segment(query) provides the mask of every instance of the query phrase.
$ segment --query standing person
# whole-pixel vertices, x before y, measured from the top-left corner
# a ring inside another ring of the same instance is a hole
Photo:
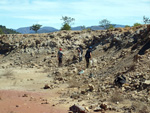
[[[85,56],[86,62],[86,66],[88,69],[89,65],[89,61],[92,57],[92,53],[91,55],[92,50],[92,46],[90,46],[88,50],[87,49]]]
[[[62,48],[60,48],[58,52],[58,65],[59,67],[62,66],[62,60],[64,53],[63,55]]]
[[[82,61],[82,57],[83,51],[81,47],[79,47],[77,48],[79,60],[80,63]]]

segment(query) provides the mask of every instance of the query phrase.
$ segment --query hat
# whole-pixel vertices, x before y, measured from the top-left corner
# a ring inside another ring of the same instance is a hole
[[[92,49],[92,46],[90,46],[89,49]]]
[[[62,51],[62,48],[58,49],[61,51]]]

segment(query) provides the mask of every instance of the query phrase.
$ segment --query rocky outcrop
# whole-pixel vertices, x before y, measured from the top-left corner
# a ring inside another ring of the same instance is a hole
[[[0,41],[0,54],[4,54],[9,53],[17,47],[14,45],[9,44],[11,43],[6,43],[2,41]]]

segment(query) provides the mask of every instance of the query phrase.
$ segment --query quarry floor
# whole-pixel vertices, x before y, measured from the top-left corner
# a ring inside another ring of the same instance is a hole
[[[0,69],[0,113],[67,113],[71,104],[61,104],[61,100],[59,97],[59,92],[67,87],[65,84],[60,87],[53,89],[54,90],[49,89],[45,89],[43,88],[45,84],[47,84],[51,81],[51,77],[47,77],[47,73],[45,73],[40,69],[33,69],[35,68],[29,69],[16,68],[12,68],[10,69]]]

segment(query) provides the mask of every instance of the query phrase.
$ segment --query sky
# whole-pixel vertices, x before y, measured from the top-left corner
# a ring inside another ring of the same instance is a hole
[[[71,27],[82,26],[84,25],[86,27],[96,25],[100,25],[99,22],[104,19],[110,20],[111,24],[129,25],[131,26],[135,23],[139,23],[143,24],[143,16],[150,18],[150,0],[0,0],[0,25],[6,26],[7,28],[16,29],[20,28],[21,27],[28,27],[33,25],[34,24],[40,24],[43,26],[41,27],[48,26],[53,27],[59,29],[62,27],[63,20],[60,19],[65,16],[70,17],[75,19],[74,23]]]

